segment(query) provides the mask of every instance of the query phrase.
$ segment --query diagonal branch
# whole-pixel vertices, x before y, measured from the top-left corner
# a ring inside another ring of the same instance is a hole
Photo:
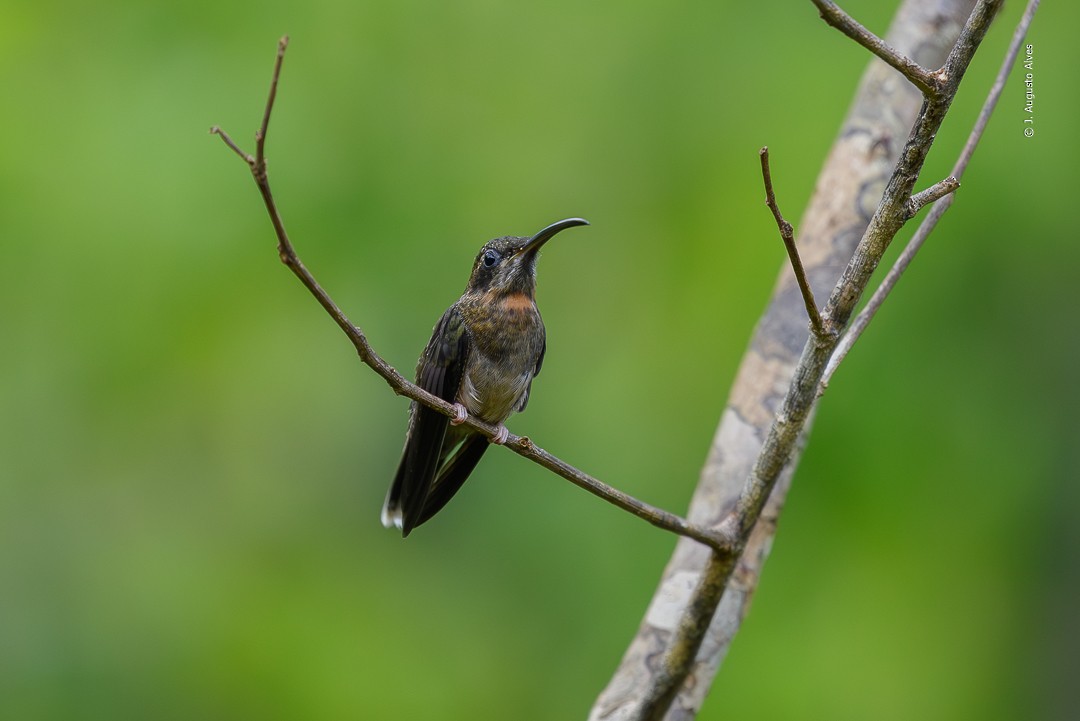
[[[927,96],[938,95],[941,90],[941,81],[937,75],[927,70],[906,55],[897,51],[886,42],[859,23],[830,0],[811,0],[819,10],[822,19],[831,26],[836,28],[901,73]]]
[[[263,199],[277,236],[280,259],[299,279],[351,341],[363,362],[384,378],[393,391],[451,417],[456,414],[453,405],[429,393],[404,377],[376,353],[359,327],[353,324],[303,264],[289,238],[272,194],[266,169],[265,144],[285,51],[289,42],[287,36],[279,41],[270,90],[261,125],[256,134],[256,154],[252,156],[244,152],[223,129],[217,126],[211,127],[210,132],[221,137],[222,141],[247,164]],[[711,548],[731,552],[730,540],[718,532],[691,523],[676,515],[653,506],[600,481],[542,449],[526,437],[510,434],[504,445],[519,455],[536,463],[602,499],[662,529],[697,541]],[[463,423],[490,438],[498,434],[496,428],[470,415]]]
[[[960,187],[959,181],[953,176],[949,176],[923,191],[912,195],[908,202],[904,211],[906,219],[910,220],[925,206],[935,202],[952,193]]]
[[[777,204],[771,176],[768,150],[767,146],[761,148],[759,152],[763,178],[766,192],[766,204],[771,210],[788,253],[790,262],[802,295],[813,333],[820,337],[826,334],[814,295],[809,283],[795,243],[793,226],[783,216]]]

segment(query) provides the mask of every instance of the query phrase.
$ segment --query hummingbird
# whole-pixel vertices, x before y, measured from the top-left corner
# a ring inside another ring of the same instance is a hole
[[[410,406],[410,418],[402,456],[382,510],[381,519],[384,527],[401,529],[403,537],[435,515],[454,496],[476,466],[490,443],[484,435],[461,425],[470,414],[499,428],[491,443],[504,444],[510,434],[504,423],[512,413],[523,411],[528,403],[533,378],[540,372],[546,349],[546,331],[535,301],[536,265],[539,249],[554,236],[567,228],[589,224],[582,218],[570,218],[549,225],[531,237],[506,236],[488,241],[477,254],[465,292],[443,313],[417,364],[416,383],[427,391],[455,405],[452,419],[414,401]]]

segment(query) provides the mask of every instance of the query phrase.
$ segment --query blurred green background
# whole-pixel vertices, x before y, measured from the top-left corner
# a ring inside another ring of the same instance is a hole
[[[277,259],[271,228],[246,168],[206,129],[219,123],[248,149],[261,114],[278,36],[292,36],[268,147],[275,193],[302,258],[388,361],[409,374],[436,318],[461,292],[478,245],[496,234],[528,234],[559,218],[582,214],[594,225],[553,241],[539,266],[539,291],[550,347],[528,411],[509,426],[618,487],[678,513],[685,509],[737,363],[785,256],[761,196],[757,148],[770,144],[782,208],[797,223],[868,56],[819,20],[810,3],[658,2],[376,2],[68,3],[0,1],[0,231],[5,271],[0,296],[0,713],[4,719],[582,719],[621,658],[675,541],[507,452],[493,451],[447,511],[405,541],[377,523],[406,429],[406,404],[358,361],[348,342]],[[752,612],[700,718],[965,719],[1064,718],[1074,709],[1080,552],[1077,475],[1077,232],[1066,206],[1078,186],[1076,5],[1049,2],[1035,21],[1035,137],[1023,138],[1023,85],[1014,73],[953,208],[825,396]],[[947,173],[989,86],[1023,3],[1010,3],[992,31],[939,138],[921,187]],[[856,0],[844,5],[871,28],[884,33],[893,9]]]

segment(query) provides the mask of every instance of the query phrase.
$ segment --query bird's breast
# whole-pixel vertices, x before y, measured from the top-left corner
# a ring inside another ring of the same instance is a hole
[[[545,331],[540,316],[532,299],[524,296],[509,295],[472,314],[469,325],[471,347],[458,399],[472,415],[476,415],[490,423],[502,423],[518,408],[535,372],[537,363],[544,346]]]

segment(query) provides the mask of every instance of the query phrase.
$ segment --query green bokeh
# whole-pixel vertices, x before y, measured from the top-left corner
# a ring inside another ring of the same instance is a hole
[[[245,167],[205,130],[219,123],[247,147],[260,115],[278,35],[293,37],[269,144],[275,193],[306,264],[391,363],[410,370],[438,315],[461,291],[475,249],[492,235],[529,233],[558,218],[582,214],[594,225],[553,241],[540,264],[540,300],[549,329],[549,352],[528,411],[510,427],[627,491],[678,512],[685,508],[741,353],[784,257],[761,196],[756,150],[769,143],[783,208],[797,223],[867,56],[821,22],[809,3],[503,2],[122,3],[40,3],[0,2],[0,241],[5,269],[0,310],[0,717],[15,719],[582,719],[635,630],[674,540],[508,453],[492,451],[458,499],[406,542],[377,525],[378,510],[402,444],[406,404],[358,362],[346,340],[276,259],[271,229]],[[1075,5],[1049,2],[1035,21],[1036,136],[1023,138],[1023,84],[1014,74],[953,209],[825,396],[751,615],[725,663],[701,718],[962,719],[1065,718],[1075,702],[1080,543],[1075,527],[1080,349],[1076,318],[1080,253],[1069,203],[1078,183]],[[1022,3],[1011,3],[990,34],[932,154],[923,186],[947,173],[997,67]],[[885,30],[891,10],[855,1],[848,8],[874,30]]]

